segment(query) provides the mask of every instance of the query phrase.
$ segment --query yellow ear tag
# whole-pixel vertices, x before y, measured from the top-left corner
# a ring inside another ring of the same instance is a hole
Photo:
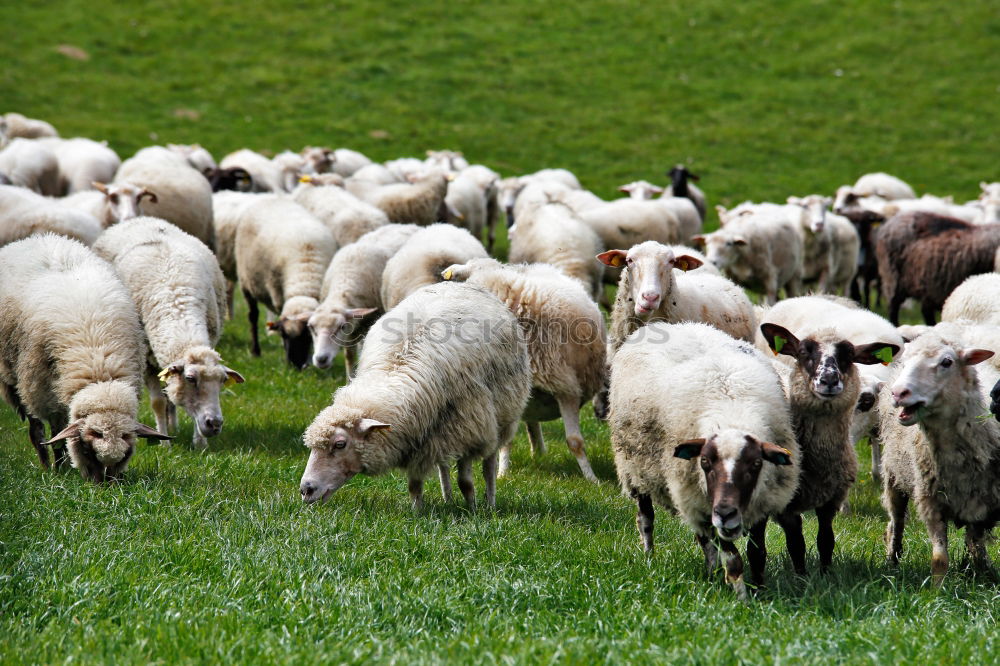
[[[224,387],[228,387],[233,385],[237,383],[235,378],[231,375],[227,375],[227,378],[224,383]]]
[[[163,383],[167,383],[167,378],[170,373],[169,367],[163,369],[159,372],[157,376],[159,380]]]
[[[612,260],[612,265],[615,267],[621,267],[624,263],[624,259],[619,255],[615,255]]]
[[[453,275],[453,272],[450,268],[443,273],[443,279],[447,281],[452,279]]]
[[[302,183],[310,183],[313,181],[312,180],[311,176],[307,175],[301,175],[299,178],[299,182]]]

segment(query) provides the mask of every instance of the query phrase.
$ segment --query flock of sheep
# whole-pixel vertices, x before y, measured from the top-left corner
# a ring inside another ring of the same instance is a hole
[[[13,113],[0,117],[0,334],[0,393],[28,424],[30,439],[43,466],[72,464],[88,480],[118,479],[135,451],[136,438],[170,439],[180,405],[193,420],[197,448],[222,431],[221,388],[245,379],[215,352],[237,282],[248,304],[253,355],[259,355],[259,307],[271,312],[267,332],[280,335],[289,364],[328,368],[343,348],[348,380],[304,433],[310,454],[299,490],[305,502],[323,501],[355,475],[405,469],[414,506],[422,505],[424,480],[437,470],[445,499],[452,499],[450,464],[469,508],[476,506],[473,463],[481,460],[486,504],[494,507],[496,478],[509,470],[512,437],[523,420],[535,455],[546,450],[539,423],[559,418],[584,477],[597,481],[587,458],[578,412],[588,400],[608,420],[621,489],[637,503],[637,524],[645,550],[653,550],[654,503],[674,511],[694,530],[710,573],[720,565],[741,598],[748,594],[737,540],[746,534],[750,584],[763,584],[765,527],[772,516],[782,527],[793,568],[806,572],[802,513],[816,512],[820,567],[832,564],[834,522],[857,476],[856,442],[869,439],[887,513],[887,557],[899,561],[907,505],[911,498],[933,544],[932,579],[940,585],[948,566],[947,525],[964,526],[969,557],[978,568],[992,568],[985,544],[1000,512],[1000,422],[983,416],[1000,411],[1000,358],[1000,274],[993,272],[1000,240],[1000,183],[983,184],[981,199],[963,205],[914,191],[887,173],[868,174],[830,197],[815,195],[721,209],[719,230],[703,235],[706,199],[685,167],[674,168],[664,189],[643,181],[621,186],[626,198],[602,201],[562,168],[507,179],[448,150],[379,164],[354,151],[311,147],[272,158],[242,149],[217,162],[200,146],[147,147],[123,163],[103,142],[60,138],[52,125]],[[898,326],[898,308],[907,297],[919,298],[927,326]],[[509,264],[491,258],[496,226],[504,216],[510,229]],[[136,421],[142,384],[149,392],[157,429]],[[875,282],[888,303],[891,322],[868,310]],[[762,294],[765,306],[754,306],[744,289]],[[606,299],[605,284],[618,286],[613,304]]]

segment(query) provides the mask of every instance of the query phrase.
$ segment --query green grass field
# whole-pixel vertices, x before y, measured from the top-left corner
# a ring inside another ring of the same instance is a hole
[[[427,508],[411,514],[403,477],[354,478],[324,506],[303,506],[296,488],[307,458],[300,434],[343,380],[343,370],[295,372],[283,364],[277,339],[267,338],[262,359],[250,358],[243,302],[219,345],[225,360],[249,379],[222,398],[227,427],[204,453],[190,449],[190,420],[172,447],[141,445],[124,483],[105,488],[83,482],[76,472],[43,473],[13,411],[0,406],[0,663],[196,663],[477,662],[808,662],[949,663],[997,661],[998,586],[952,570],[941,592],[928,586],[930,551],[922,525],[912,520],[898,573],[882,564],[884,517],[870,475],[863,470],[849,513],[836,519],[838,542],[831,575],[793,576],[779,529],[769,530],[768,589],[746,606],[718,578],[706,579],[692,534],[674,518],[658,511],[655,557],[644,557],[633,521],[635,507],[618,493],[606,427],[585,410],[584,431],[600,486],[586,484],[560,438],[561,423],[546,424],[549,454],[532,460],[523,434],[517,438],[513,474],[499,483],[497,511],[471,515],[460,505],[445,505],[431,483]],[[609,198],[618,184],[641,178],[662,183],[664,169],[681,160],[700,174],[711,205],[832,191],[867,171],[894,172],[922,191],[973,199],[980,180],[997,180],[996,149],[1000,142],[1000,16],[994,3],[909,1],[636,3],[583,1],[556,6],[516,0],[504,4],[347,2],[205,3],[183,0],[146,5],[65,0],[54,3],[5,2],[0,55],[0,111],[14,110],[53,122],[64,134],[106,139],[123,157],[152,142],[200,142],[219,156],[242,146],[272,151],[312,144],[353,147],[381,160],[448,146],[507,175],[554,165],[573,169],[592,190]],[[56,51],[61,44],[81,48],[90,58],[78,61]],[[807,540],[814,540],[815,520],[807,517]]]

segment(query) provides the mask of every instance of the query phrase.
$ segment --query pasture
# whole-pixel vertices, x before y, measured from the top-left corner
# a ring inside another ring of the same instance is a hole
[[[719,575],[707,580],[692,533],[664,511],[657,511],[655,556],[644,556],[634,522],[634,504],[618,493],[607,428],[584,409],[583,429],[599,486],[584,482],[555,422],[543,425],[550,453],[533,459],[522,429],[516,440],[512,474],[498,483],[497,510],[470,514],[461,503],[446,505],[431,482],[424,511],[410,512],[404,476],[356,477],[322,506],[303,506],[297,488],[307,455],[301,433],[345,378],[341,359],[330,372],[286,366],[278,339],[267,337],[262,358],[250,357],[245,305],[240,298],[218,350],[248,380],[222,396],[227,425],[204,453],[190,449],[191,422],[184,416],[173,446],[140,445],[123,483],[97,488],[74,472],[42,472],[23,425],[6,405],[0,407],[0,662],[13,663],[97,662],[101,663],[562,662],[991,662],[998,649],[998,583],[974,578],[954,566],[940,592],[928,584],[930,551],[923,525],[911,518],[898,572],[883,564],[885,519],[864,446],[850,513],[839,516],[832,573],[816,573],[814,517],[805,518],[811,575],[794,577],[779,528],[768,530],[768,586],[748,605],[740,604]],[[508,175],[554,166],[572,169],[586,187],[609,199],[620,184],[641,178],[663,184],[663,172],[678,161],[700,174],[711,207],[833,190],[868,171],[894,172],[922,192],[972,199],[981,180],[998,180],[996,147],[1000,142],[1000,16],[991,2],[845,2],[645,3],[584,1],[552,6],[520,0],[503,4],[346,2],[201,3],[183,0],[141,8],[123,2],[68,0],[54,4],[5,3],[5,36],[0,43],[0,109],[49,120],[65,135],[106,139],[124,158],[148,143],[202,143],[218,158],[242,146],[273,152],[310,145],[346,146],[381,160],[448,147]],[[963,557],[960,535],[952,534],[952,557]],[[153,423],[145,401],[140,416]]]

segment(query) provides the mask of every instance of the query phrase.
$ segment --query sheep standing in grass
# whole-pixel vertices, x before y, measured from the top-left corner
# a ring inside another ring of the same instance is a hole
[[[421,288],[380,319],[368,334],[354,381],[336,391],[332,405],[320,412],[303,437],[311,453],[299,488],[304,502],[324,500],[357,473],[379,474],[398,467],[406,470],[413,507],[422,507],[424,478],[434,469],[457,460],[458,484],[470,509],[476,506],[471,463],[482,458],[487,506],[495,507],[496,451],[511,441],[530,391],[531,377],[527,348],[515,317],[489,292],[469,285],[446,283]]]
[[[685,242],[702,231],[703,217],[691,199],[681,196],[673,196],[666,192],[665,189],[644,181],[637,181],[620,186],[618,190],[628,194],[630,198],[642,201],[651,200],[670,211],[678,220],[681,239]],[[654,194],[660,194],[659,198],[654,199]]]
[[[576,459],[585,478],[597,482],[586,455],[584,438],[580,429],[579,410],[602,385],[605,370],[606,338],[603,319],[599,309],[579,283],[553,267],[543,264],[506,266],[487,258],[450,266],[442,274],[446,280],[465,282],[486,288],[504,303],[519,320],[527,340],[533,380],[532,398],[523,416],[534,454],[542,454],[545,449],[539,422],[562,417],[568,447]],[[510,465],[510,444],[500,451],[500,476],[505,475]]]
[[[392,223],[410,223],[426,226],[445,220],[447,216],[447,206],[445,202],[448,186],[445,176],[435,172],[413,177],[413,182],[381,185],[368,181],[355,178],[349,179],[345,185],[348,192],[382,210]]]
[[[707,211],[706,199],[704,193],[690,181],[699,181],[700,177],[690,172],[684,165],[678,164],[666,173],[671,179],[671,186],[664,192],[664,196],[681,197],[690,199],[695,206],[703,222]]]
[[[94,182],[109,182],[114,179],[121,164],[120,156],[105,143],[79,137],[70,139],[54,138],[44,138],[36,140],[54,153],[59,165],[59,176],[58,195],[66,195],[91,189]]]
[[[476,164],[470,166],[463,170],[461,175],[470,179],[476,183],[484,200],[485,210],[485,225],[487,229],[487,238],[486,247],[488,252],[492,253],[495,241],[496,229],[499,222],[500,212],[497,200],[497,191],[500,180],[499,174],[485,166]]]
[[[150,350],[145,376],[158,431],[169,434],[176,425],[175,405],[181,405],[195,424],[193,442],[197,448],[206,448],[208,438],[218,435],[224,423],[218,396],[224,385],[245,381],[239,373],[225,366],[214,348],[220,337],[227,306],[225,281],[214,255],[202,242],[163,220],[141,217],[118,224],[105,232],[94,246],[95,253],[111,263],[129,291],[138,309]]]
[[[48,122],[41,120],[29,118],[19,113],[11,112],[0,115],[0,147],[4,146],[9,142],[16,138],[32,139],[46,137],[58,137],[59,135],[56,129]]]
[[[349,381],[354,373],[358,348],[375,315],[385,311],[380,295],[383,272],[388,261],[420,228],[415,225],[386,225],[364,235],[357,241],[341,248],[334,256],[323,278],[319,305],[306,322],[313,341],[313,364],[320,369],[330,368],[342,345],[344,349],[346,375]]]
[[[413,234],[391,258],[386,262],[381,281],[380,296],[383,308],[387,311],[393,308],[409,295],[422,287],[442,281],[441,272],[450,265],[464,263],[470,260],[488,256],[482,244],[467,231],[448,224],[434,224]]]
[[[850,221],[827,211],[831,199],[817,194],[804,197],[788,197],[789,208],[799,207],[805,214],[800,218],[804,229],[803,280],[817,280],[817,290],[824,293],[835,293],[839,290],[844,296],[848,295],[857,270],[860,250],[860,238],[858,232]]]
[[[797,573],[805,574],[805,543],[802,532],[802,512],[814,509],[818,522],[817,547],[822,571],[831,565],[835,541],[832,523],[856,478],[857,460],[850,434],[851,419],[860,394],[860,378],[855,364],[888,363],[899,349],[897,345],[879,341],[856,346],[836,327],[837,317],[805,317],[797,305],[801,300],[834,303],[817,297],[784,301],[767,312],[760,329],[773,353],[790,356],[796,362],[789,379],[788,396],[796,438],[802,451],[800,487],[793,500],[777,518],[785,533],[788,552]]]
[[[87,213],[99,220],[105,229],[119,222],[134,218],[142,215],[142,200],[147,197],[151,203],[157,203],[157,196],[148,189],[128,183],[93,183],[96,189],[76,193],[60,200],[61,205],[77,209]]]
[[[184,157],[191,167],[204,174],[217,168],[218,166],[214,158],[209,151],[198,144],[184,145],[186,144],[167,144],[167,148]]]
[[[167,439],[136,420],[145,350],[139,318],[128,292],[109,265],[77,241],[49,234],[22,240],[0,249],[0,393],[29,423],[29,436],[44,467],[49,467],[47,445],[56,445],[56,465],[64,465],[65,453],[61,443],[65,439],[72,462],[86,480],[103,481],[119,478],[134,451],[136,437]],[[48,421],[52,437],[45,442],[43,421]]]
[[[887,201],[915,199],[916,195],[912,188],[905,182],[898,178],[882,172],[876,172],[862,175],[853,186],[842,186],[838,188],[833,206],[833,210],[841,214],[855,206]]]
[[[78,240],[88,246],[93,244],[102,231],[102,227],[99,221],[91,215],[62,205],[56,200],[41,196],[25,188],[9,185],[0,185],[0,247],[38,233],[50,232]]]
[[[933,550],[931,568],[933,583],[940,587],[948,568],[948,523],[964,527],[967,552],[976,568],[993,569],[985,546],[1000,513],[1000,422],[978,418],[986,409],[986,401],[974,366],[993,356],[993,351],[969,347],[932,331],[907,344],[895,380],[881,393],[882,435],[885,446],[883,461],[883,504],[890,518],[886,533],[887,556],[890,564],[897,564],[902,551],[902,539],[907,503],[912,497],[919,516],[926,526]]]
[[[765,534],[768,517],[783,512],[799,486],[800,455],[777,374],[764,356],[745,341],[738,341],[710,326],[697,323],[669,324],[657,321],[642,335],[633,335],[616,354],[612,366],[612,406],[609,422],[617,472],[624,493],[637,502],[637,526],[646,552],[653,551],[654,502],[668,509],[675,509],[696,534],[710,575],[716,570],[720,548],[727,580],[742,598],[746,597],[743,562],[735,542],[745,533],[749,535],[747,550],[752,584],[762,584],[766,558]]]
[[[240,168],[250,174],[252,180],[254,192],[266,192],[281,193],[286,191],[286,175],[283,170],[283,166],[254,151],[247,149],[241,149],[225,156],[219,163],[219,167],[223,169]],[[290,182],[297,182],[297,173],[295,179]]]
[[[581,186],[576,176],[566,169],[545,169],[522,176],[508,177],[497,182],[496,197],[498,208],[505,213],[508,228],[516,223],[516,206],[521,194],[529,184],[537,184],[554,183],[562,188],[574,189],[579,190]]]
[[[343,188],[335,185],[318,185],[318,179],[311,176],[303,176],[301,184],[292,192],[292,198],[309,211],[329,228],[339,246],[344,246],[354,242],[369,232],[389,223],[389,218],[382,210],[358,198]]]
[[[11,184],[29,189],[36,193],[49,196],[60,194],[59,181],[59,165],[54,153],[42,143],[28,139],[16,138],[0,150],[0,173],[5,174]]]
[[[279,316],[278,321],[267,323],[268,331],[280,334],[288,362],[300,370],[309,363],[311,340],[306,323],[318,306],[323,276],[337,248],[331,232],[306,210],[288,198],[263,195],[243,210],[236,228],[235,253],[238,280],[247,303],[252,342],[251,354],[260,356],[258,333],[258,302]]]

